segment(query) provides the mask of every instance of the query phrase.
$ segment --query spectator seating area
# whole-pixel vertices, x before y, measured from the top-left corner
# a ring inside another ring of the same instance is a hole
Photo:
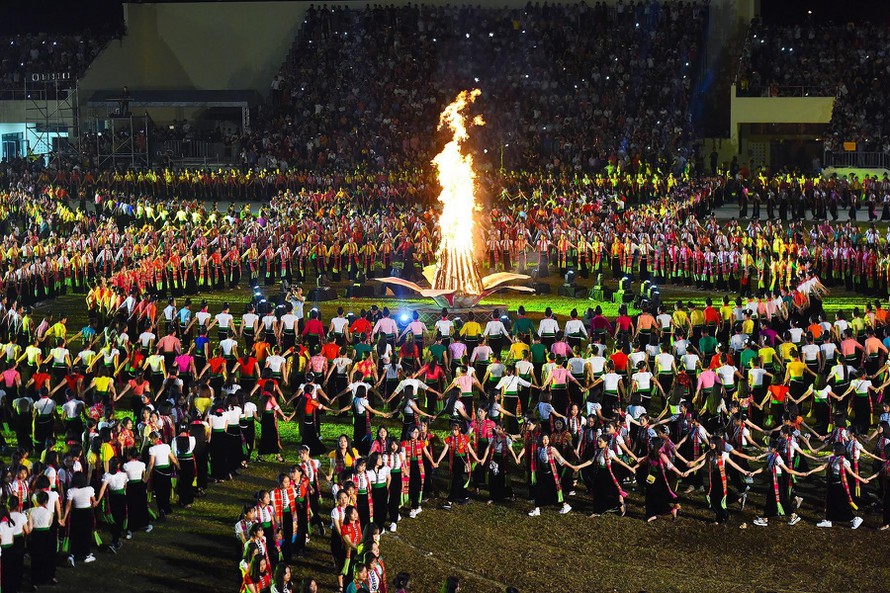
[[[740,60],[737,91],[742,96],[833,96],[837,98],[830,128],[837,142],[852,141],[869,144],[872,150],[882,150],[888,143],[890,124],[886,116],[886,107],[890,98],[890,26],[870,23],[847,24],[839,26],[820,26],[805,24],[784,27],[763,25],[755,20],[749,30],[745,48]]]
[[[473,134],[477,159],[491,166],[536,167],[543,163],[550,167],[599,168],[615,157],[683,168],[693,143],[689,107],[708,14],[706,3],[652,3],[625,5],[531,5],[524,10],[416,6],[345,10],[310,10],[292,50],[272,84],[273,110],[252,140],[259,155],[266,151],[292,165],[310,167],[360,164],[375,167],[412,167],[429,161],[441,144],[431,132],[441,109],[462,89],[477,87],[484,91],[477,103],[488,124]]]
[[[74,77],[80,78],[111,37],[107,35],[96,36],[87,31],[82,34],[52,35],[44,33],[0,36],[0,90],[22,90],[24,86],[25,76],[32,73],[69,73]]]

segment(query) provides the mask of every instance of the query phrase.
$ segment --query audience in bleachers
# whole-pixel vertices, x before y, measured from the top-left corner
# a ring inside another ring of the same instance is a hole
[[[380,167],[413,166],[428,162],[442,144],[431,131],[442,108],[462,89],[477,87],[484,93],[477,103],[488,124],[474,133],[475,150],[481,162],[493,167],[564,166],[589,169],[603,166],[616,156],[683,169],[694,141],[688,110],[708,10],[704,3],[657,4],[653,2],[628,5],[531,5],[524,10],[456,7],[377,7],[361,10],[310,10],[293,49],[272,85],[273,112],[251,139],[257,150],[297,166],[329,166],[355,163]]]
[[[110,38],[106,35],[96,36],[84,31],[84,34],[52,35],[44,33],[0,36],[0,90],[23,90],[26,75],[37,73],[70,73],[72,77],[80,77],[96,57]]]
[[[832,25],[797,24],[793,26],[768,26],[754,20],[749,30],[745,48],[740,62],[737,92],[744,96],[835,96],[836,100],[830,127],[835,142],[852,141],[868,144],[871,151],[889,149],[890,125],[886,117],[886,107],[890,98],[890,62],[888,52],[890,45],[890,26],[865,22],[856,24]]]

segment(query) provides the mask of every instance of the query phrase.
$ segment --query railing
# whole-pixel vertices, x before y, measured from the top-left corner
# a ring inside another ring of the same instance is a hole
[[[855,151],[845,152],[835,152],[827,151],[824,155],[824,166],[828,167],[847,168],[881,168],[890,169],[890,153],[882,152],[859,152]]]
[[[21,101],[30,100],[34,101],[57,100],[61,101],[67,99],[69,94],[73,89],[37,88],[25,90],[21,88],[17,89],[0,89],[0,101]],[[74,83],[72,80],[72,87]]]
[[[233,149],[220,142],[213,142],[202,140],[192,140],[188,141],[178,140],[166,140],[155,145],[158,159],[168,159],[174,161],[213,162],[230,162],[233,158]]]
[[[782,85],[774,86],[761,84],[755,88],[749,85],[747,89],[742,89],[740,83],[740,79],[736,79],[736,97],[743,97],[769,98],[780,97],[835,97],[835,92],[830,88],[823,84],[809,85]]]

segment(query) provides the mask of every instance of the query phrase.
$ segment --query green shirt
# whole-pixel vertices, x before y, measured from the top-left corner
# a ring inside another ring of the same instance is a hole
[[[751,368],[751,360],[757,356],[757,352],[749,348],[745,348],[740,355],[740,360],[741,368],[748,369],[746,368]]]
[[[531,345],[530,349],[531,355],[531,361],[534,363],[545,363],[547,354],[547,349],[545,345],[541,343],[536,343]]]
[[[443,353],[445,352],[446,348],[443,344],[433,344],[428,347],[428,351],[439,363],[443,363]]]
[[[702,354],[712,354],[716,351],[717,341],[713,336],[704,336],[699,341],[699,349]]]
[[[371,344],[359,343],[354,346],[356,360],[363,360],[365,352],[371,352],[373,348]]]
[[[531,320],[526,317],[518,317],[514,323],[512,328],[512,332],[514,336],[519,335],[527,335],[533,331],[534,324]]]

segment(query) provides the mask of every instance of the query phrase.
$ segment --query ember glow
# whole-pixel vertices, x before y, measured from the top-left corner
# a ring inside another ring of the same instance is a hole
[[[446,127],[452,131],[452,139],[433,160],[442,189],[438,200],[442,202],[442,212],[439,219],[441,236],[433,285],[433,289],[452,290],[471,295],[480,295],[484,289],[475,255],[475,219],[476,201],[475,197],[476,179],[471,155],[462,151],[463,144],[469,137],[465,112],[481,93],[477,88],[471,91],[462,91],[453,102],[440,114],[439,129]],[[482,126],[484,122],[481,116],[475,116],[469,125]]]

